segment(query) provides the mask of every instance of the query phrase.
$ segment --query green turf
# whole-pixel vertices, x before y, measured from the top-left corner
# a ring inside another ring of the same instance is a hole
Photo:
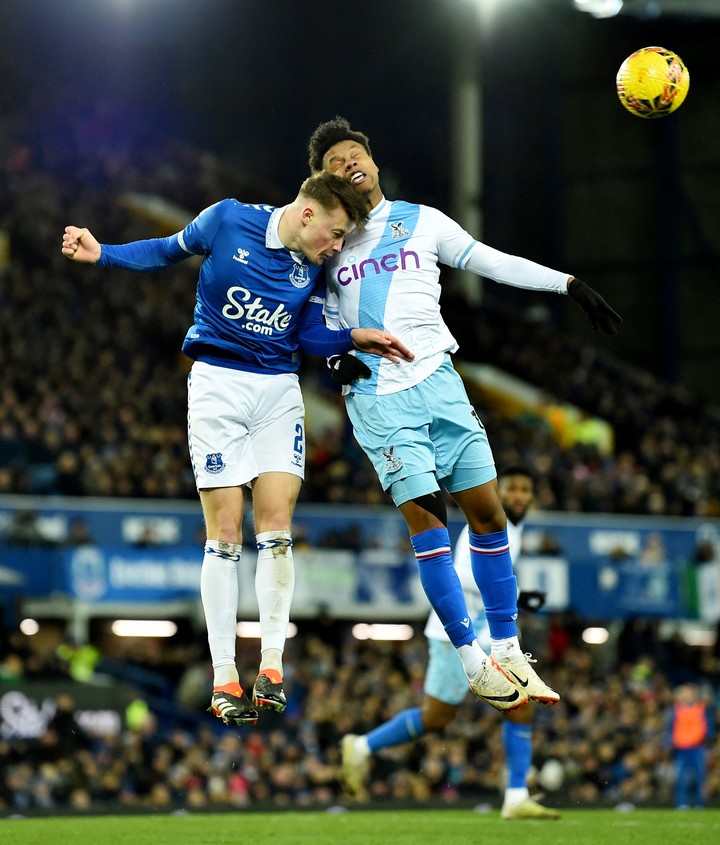
[[[627,814],[609,810],[570,810],[558,821],[535,822],[529,821],[502,822],[497,812],[480,814],[467,810],[429,810],[383,811],[352,810],[340,814],[301,812],[210,814],[113,816],[0,819],[0,842],[4,845],[166,845],[235,845],[258,842],[285,845],[447,845],[451,843],[483,843],[487,845],[509,841],[516,845],[656,845],[678,845],[720,841],[720,810],[689,811],[659,810],[636,810]]]

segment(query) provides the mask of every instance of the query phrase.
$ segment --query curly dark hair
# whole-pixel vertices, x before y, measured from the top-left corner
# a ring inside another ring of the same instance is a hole
[[[344,209],[352,223],[359,228],[363,228],[368,216],[369,211],[365,198],[356,191],[349,183],[337,176],[323,172],[312,174],[300,186],[299,194],[313,199],[317,202],[327,211],[340,207]]]
[[[368,137],[364,134],[351,128],[349,121],[343,117],[337,115],[334,119],[321,124],[312,133],[308,146],[310,171],[314,173],[321,171],[323,158],[328,149],[340,141],[351,140],[361,144],[369,155],[372,156]]]
[[[529,479],[532,483],[534,485],[536,481],[535,474],[528,466],[521,464],[509,464],[498,469],[497,475],[499,480],[505,477],[520,475]]]

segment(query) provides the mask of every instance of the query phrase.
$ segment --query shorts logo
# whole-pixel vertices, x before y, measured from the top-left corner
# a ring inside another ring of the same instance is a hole
[[[301,289],[305,288],[310,282],[309,268],[304,264],[296,264],[291,271],[289,278],[294,287]]]
[[[205,467],[206,471],[212,474],[217,474],[223,471],[225,467],[221,453],[209,453],[206,457],[206,462]]]
[[[404,221],[399,221],[395,222],[391,222],[390,227],[392,230],[392,239],[398,239],[410,236],[410,233],[404,226]]]
[[[394,446],[390,446],[389,449],[382,449],[382,454],[386,460],[386,469],[388,473],[394,473],[401,469],[403,465],[402,459],[394,455]]]

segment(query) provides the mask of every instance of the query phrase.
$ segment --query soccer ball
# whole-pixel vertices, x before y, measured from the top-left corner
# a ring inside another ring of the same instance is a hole
[[[538,773],[537,778],[538,782],[543,789],[547,791],[555,791],[561,788],[565,780],[565,775],[564,768],[561,762],[555,758],[551,758],[546,760]]]
[[[639,50],[633,53],[623,62],[618,71],[616,79],[616,87],[619,98],[623,106],[635,116],[652,119],[662,117],[676,111],[685,99],[689,89],[689,72],[681,59],[676,53],[657,46],[651,46]]]

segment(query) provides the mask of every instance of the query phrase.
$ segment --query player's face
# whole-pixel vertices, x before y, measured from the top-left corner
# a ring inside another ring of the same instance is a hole
[[[341,206],[329,211],[317,206],[305,208],[303,215],[303,226],[300,236],[300,248],[310,262],[314,264],[320,264],[325,260],[341,250],[346,236],[352,227],[347,214]]]
[[[370,208],[374,207],[380,201],[382,194],[379,183],[379,169],[372,158],[361,144],[350,140],[345,140],[337,143],[328,149],[323,158],[323,169],[350,182],[357,191],[366,196]]]
[[[499,493],[502,505],[508,517],[515,525],[524,518],[534,499],[533,481],[525,475],[517,474],[501,477],[499,484]]]

